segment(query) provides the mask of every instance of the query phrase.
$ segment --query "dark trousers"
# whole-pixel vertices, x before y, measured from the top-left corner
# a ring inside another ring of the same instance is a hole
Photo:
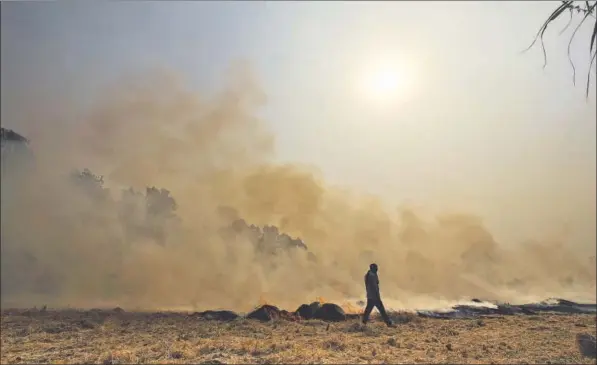
[[[368,297],[366,307],[363,316],[362,321],[363,323],[367,323],[369,321],[369,317],[374,307],[376,307],[381,315],[385,323],[389,325],[392,323],[385,310],[385,308],[381,299],[369,299]]]

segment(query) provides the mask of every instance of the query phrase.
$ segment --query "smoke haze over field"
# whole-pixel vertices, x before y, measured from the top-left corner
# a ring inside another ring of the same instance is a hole
[[[432,12],[424,2],[370,3],[267,3],[138,2],[97,4],[40,3],[2,4],[2,126],[27,136],[35,159],[31,165],[23,154],[10,155],[19,162],[2,173],[2,306],[121,306],[125,308],[225,308],[244,311],[264,300],[288,309],[319,298],[340,302],[364,297],[363,277],[371,261],[379,264],[382,295],[390,307],[434,307],[469,297],[517,302],[557,298],[596,301],[595,97],[571,86],[565,41],[553,45],[547,75],[542,74],[540,52],[518,59],[514,55],[527,44],[520,34],[534,35],[551,4],[498,3],[434,4]],[[354,71],[381,54],[415,63],[412,95],[384,106],[369,104],[349,92]],[[122,213],[122,189],[154,187],[168,189],[178,205],[176,223],[168,226],[163,246],[148,238],[131,239],[122,223],[136,218]],[[249,243],[220,235],[232,218],[244,218],[248,224],[277,226],[281,232],[303,239],[316,261],[300,249],[265,259]],[[110,199],[94,200],[71,179],[70,172],[86,168],[104,177]],[[445,39],[438,40],[436,29],[446,29]],[[577,63],[577,74],[587,72]],[[344,27],[347,18],[356,24]]]
[[[95,103],[76,125],[33,121],[24,129],[37,131],[31,145],[36,157],[35,168],[27,171],[26,183],[11,184],[11,174],[3,174],[2,209],[2,271],[3,302],[41,300],[54,305],[93,305],[111,303],[148,308],[181,306],[247,308],[263,300],[290,307],[320,296],[333,300],[362,297],[362,274],[372,260],[380,264],[383,294],[405,306],[472,297],[507,300],[553,296],[591,298],[595,284],[595,266],[589,259],[591,245],[583,251],[568,250],[561,236],[506,247],[496,242],[479,217],[458,212],[446,212],[427,222],[412,210],[387,211],[380,198],[345,192],[326,184],[317,172],[296,165],[272,163],[272,135],[254,114],[263,97],[248,71],[237,72],[227,89],[214,97],[198,96],[172,75],[144,75],[122,82]],[[115,206],[92,204],[65,179],[73,167],[85,167],[104,175],[115,199],[119,199],[119,188],[154,186],[169,188],[178,203],[182,226],[171,234],[163,247],[150,242],[130,244],[126,241]],[[284,232],[303,238],[319,261],[311,262],[301,253],[278,257],[279,265],[274,267],[260,261],[249,244],[222,240],[216,232],[229,223],[220,219],[217,208],[222,206],[234,207],[248,223],[277,225]],[[58,136],[60,144],[44,139]]]

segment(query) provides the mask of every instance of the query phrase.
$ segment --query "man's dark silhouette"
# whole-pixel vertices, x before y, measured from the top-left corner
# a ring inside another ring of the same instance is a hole
[[[374,263],[370,265],[370,270],[366,273],[365,278],[365,284],[367,296],[367,301],[366,308],[364,312],[362,320],[363,324],[367,323],[372,310],[375,306],[380,313],[385,323],[389,326],[393,325],[385,310],[384,306],[381,299],[379,287],[379,281],[377,273],[379,267]]]

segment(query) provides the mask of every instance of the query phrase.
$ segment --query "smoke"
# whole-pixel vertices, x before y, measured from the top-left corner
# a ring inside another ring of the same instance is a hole
[[[594,245],[581,252],[569,250],[564,240],[558,237],[505,246],[496,242],[479,216],[450,212],[428,219],[410,209],[386,210],[383,199],[331,187],[314,168],[272,162],[275,156],[273,136],[256,114],[267,98],[250,72],[243,66],[232,67],[229,80],[223,90],[210,97],[191,91],[178,76],[166,72],[139,74],[119,81],[86,107],[61,100],[34,108],[31,100],[23,100],[23,106],[32,110],[27,120],[20,123],[16,129],[30,139],[35,163],[2,175],[2,305],[100,306],[117,304],[126,308],[223,308],[246,310],[264,300],[290,309],[321,296],[333,302],[363,297],[363,277],[371,261],[379,264],[382,295],[396,307],[428,306],[472,297],[514,301],[542,299],[551,296],[595,299]],[[163,246],[148,238],[132,240],[123,227],[123,218],[121,190],[131,187],[140,191],[152,186],[168,189],[177,202],[179,222],[168,227]],[[241,238],[223,238],[220,229],[230,223],[230,213],[257,225],[274,225],[289,235],[302,238],[317,259],[311,261],[305,251],[289,252],[265,259]],[[98,203],[68,178],[74,168],[87,168],[104,177],[110,196]]]

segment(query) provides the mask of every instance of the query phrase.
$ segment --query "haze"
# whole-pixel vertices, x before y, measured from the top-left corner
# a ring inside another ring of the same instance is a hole
[[[580,29],[570,51],[577,75],[574,87],[566,47],[575,24],[559,36],[567,20],[555,22],[545,35],[548,63],[544,70],[540,46],[522,54],[555,4],[548,2],[3,2],[1,16],[1,123],[30,139],[37,166],[27,184],[7,184],[3,175],[3,247],[25,247],[37,260],[34,268],[13,264],[8,272],[4,262],[18,260],[3,251],[3,286],[10,281],[11,293],[3,293],[2,303],[72,305],[92,305],[107,301],[147,307],[184,305],[247,308],[262,298],[291,307],[319,296],[342,299],[363,296],[362,277],[373,259],[380,265],[382,293],[402,306],[482,295],[495,299],[546,298],[554,295],[595,301],[595,256],[596,110],[594,82],[586,99],[584,84],[588,70],[590,23]],[[118,198],[118,188],[154,186],[168,188],[179,204],[183,227],[164,248],[150,244],[121,253],[115,214],[108,208],[86,206],[59,179],[74,168],[87,168],[103,176]],[[315,268],[304,258],[279,258],[287,263],[271,270],[255,262],[249,250],[228,256],[229,243],[213,238],[218,226],[217,207],[233,206],[248,223],[276,225],[293,236],[300,236],[320,260]],[[376,101],[364,95],[360,80],[377,61],[395,66],[400,91]],[[54,275],[61,278],[55,290],[39,294],[32,289],[35,275]],[[73,224],[81,211],[94,211],[107,219],[94,225]],[[105,278],[110,277],[117,296],[104,297]],[[476,252],[470,262],[461,255]]]

